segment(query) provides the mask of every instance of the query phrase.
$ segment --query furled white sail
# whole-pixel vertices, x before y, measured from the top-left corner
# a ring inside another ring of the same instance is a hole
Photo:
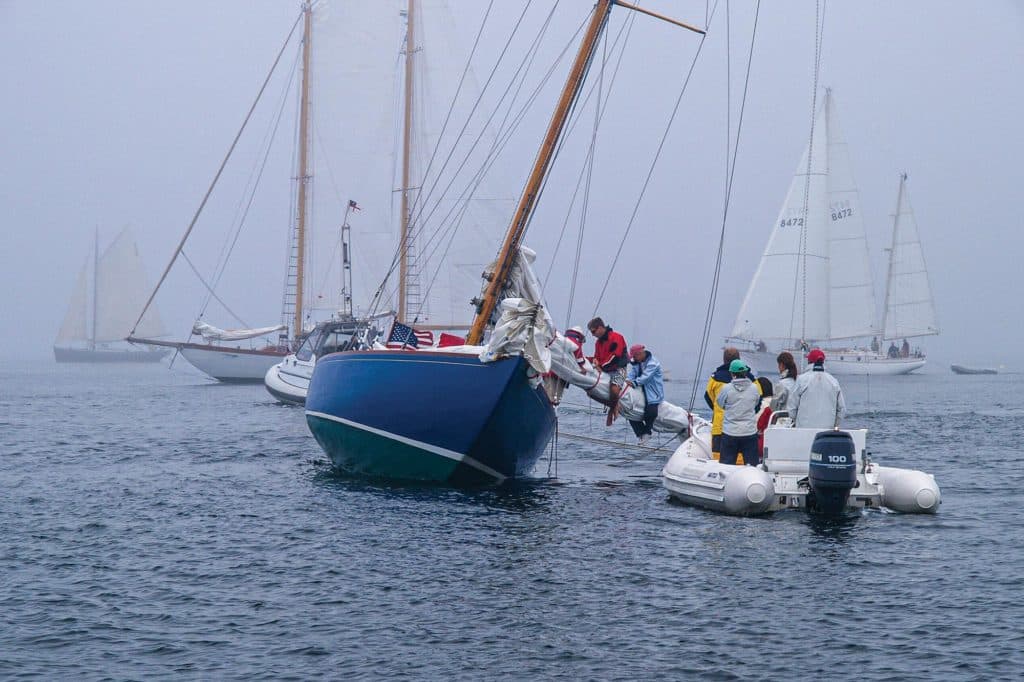
[[[902,175],[900,185],[889,262],[883,329],[884,339],[894,339],[939,334],[939,329],[923,252],[914,215],[907,195],[906,175]]]
[[[126,227],[101,256],[97,264],[95,340],[99,342],[109,342],[123,340],[132,329],[137,315],[144,305],[150,289],[131,229]],[[151,306],[135,329],[136,336],[151,338],[161,336],[166,333],[156,308]]]
[[[274,332],[287,329],[287,325],[281,325],[250,329],[237,329],[225,330],[203,322],[198,321],[193,324],[192,334],[200,335],[206,340],[233,341],[250,339],[268,335]]]
[[[826,220],[827,198],[827,145],[825,141],[827,107],[823,106],[816,117],[813,136],[798,165],[784,203],[771,231],[768,243],[733,327],[732,336],[752,340],[804,339],[811,340],[828,339],[830,334],[829,285],[829,243]]]
[[[56,340],[58,344],[65,345],[71,342],[88,340],[87,320],[88,290],[87,276],[88,272],[88,261],[82,267],[77,277],[71,300],[68,309],[61,326]]]
[[[341,0],[319,0],[313,7],[311,54],[312,151],[312,190],[307,240],[306,299],[312,307],[334,311],[341,308],[341,251],[337,248],[343,216],[349,201],[355,201],[360,210],[350,213],[353,299],[357,305],[369,301],[390,265],[397,239],[397,221],[395,171],[395,146],[399,92],[399,63],[404,27],[403,11],[406,3],[399,0],[375,0],[366,3]]]
[[[829,247],[829,334],[821,339],[843,339],[877,335],[874,290],[870,267],[870,260],[859,194],[853,175],[846,142],[842,135],[831,92],[826,89],[825,104],[826,115],[824,137],[827,141],[828,161],[828,198],[827,215]]]
[[[472,111],[481,92],[472,67],[465,74],[471,42],[455,30],[455,22],[446,0],[422,0],[415,11],[413,73],[413,123],[410,137],[412,185],[418,189],[411,194],[413,242],[406,318],[425,325],[462,326],[470,323],[474,312],[470,300],[480,292],[481,274],[492,261],[516,203],[510,184],[493,181],[486,175],[477,178],[495,142],[495,132],[484,127],[487,111]]]

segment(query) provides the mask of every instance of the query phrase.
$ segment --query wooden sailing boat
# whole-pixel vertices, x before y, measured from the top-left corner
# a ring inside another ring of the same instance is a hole
[[[600,0],[596,4],[529,177],[506,232],[496,261],[486,275],[487,282],[463,348],[439,351],[374,350],[332,354],[317,362],[306,401],[306,417],[310,430],[336,467],[350,474],[454,483],[493,482],[529,474],[550,439],[557,421],[551,401],[522,348],[496,353],[506,329],[496,329],[487,348],[480,346],[502,299],[522,309],[538,326],[546,315],[538,297],[510,298],[515,271],[526,272],[530,269],[521,249],[522,240],[573,105],[580,92],[595,50],[616,1]],[[410,36],[407,51],[412,54],[414,46]],[[416,4],[410,1],[410,15]]]
[[[70,304],[53,347],[56,362],[156,362],[168,353],[162,349],[148,350],[123,343],[123,331],[132,321],[147,287],[143,266],[131,231],[127,226],[100,256],[98,230],[95,238],[93,252],[80,270]],[[153,307],[138,325],[149,335],[158,336],[165,334],[158,312]]]
[[[337,205],[338,197],[326,186],[314,196],[313,181],[318,175],[339,177],[346,182],[358,174],[377,179],[381,173],[369,165],[350,170],[336,167],[342,162],[348,163],[351,150],[345,116],[374,116],[378,101],[362,96],[359,107],[352,107],[350,99],[341,97],[344,89],[358,90],[347,69],[366,70],[360,65],[350,66],[351,57],[338,58],[339,44],[350,46],[353,54],[373,54],[372,29],[348,14],[360,9],[348,5],[306,2],[302,5],[301,74],[297,131],[297,160],[294,176],[295,200],[282,307],[282,324],[251,329],[224,330],[198,320],[191,331],[204,337],[205,342],[172,342],[141,338],[135,329],[130,337],[132,341],[176,348],[188,362],[213,378],[226,382],[263,382],[269,370],[297,348],[316,323],[316,312],[336,317],[346,305],[351,314],[351,275],[340,290],[327,295],[315,286],[325,287],[330,249],[311,247],[315,235],[314,215],[330,234],[337,235],[336,220],[344,209],[346,226],[352,200]],[[392,192],[379,180],[381,200],[367,202],[365,216],[387,216]],[[177,259],[202,209],[201,205],[164,272],[164,278]],[[327,147],[320,163],[336,165],[321,169],[314,162],[314,137]],[[346,244],[343,268],[351,268]],[[372,253],[375,245],[367,236],[366,252]],[[348,34],[338,34],[339,27],[350,26]],[[315,126],[314,117],[319,109],[320,127]],[[387,159],[377,165],[391,170]],[[317,79],[324,85],[318,89],[314,84]],[[323,272],[317,273],[314,266],[323,266]],[[379,72],[370,70],[368,74],[377,77]],[[314,101],[314,90],[321,95]],[[371,217],[364,222],[375,223]]]

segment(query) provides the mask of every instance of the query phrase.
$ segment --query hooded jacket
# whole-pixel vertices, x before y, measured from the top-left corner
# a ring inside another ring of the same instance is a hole
[[[757,418],[761,401],[761,393],[758,387],[747,377],[736,377],[719,391],[716,402],[723,412],[722,434],[741,437],[757,434]]]
[[[663,373],[660,363],[650,351],[645,351],[645,359],[639,362],[631,362],[628,371],[628,380],[634,385],[642,388],[648,405],[660,404],[664,399]]]
[[[790,413],[794,420],[795,427],[810,428],[831,429],[837,426],[846,413],[845,401],[838,381],[820,365],[815,365],[814,370],[803,372],[797,379],[789,403]]]
[[[726,363],[718,367],[709,379],[704,396],[707,406],[713,410],[712,426],[711,435],[718,435],[722,434],[723,414],[722,408],[716,402],[717,397],[722,388],[733,380],[728,368],[730,364]],[[745,376],[753,382],[755,376],[750,372]],[[758,383],[757,388],[758,394],[760,394],[760,386]]]

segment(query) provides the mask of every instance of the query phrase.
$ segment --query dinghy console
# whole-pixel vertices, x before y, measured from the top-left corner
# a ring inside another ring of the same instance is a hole
[[[857,484],[857,465],[856,448],[852,436],[845,431],[834,430],[819,432],[814,439],[810,453],[808,481],[810,490],[807,500],[807,508],[826,514],[838,514],[844,512],[851,492]]]

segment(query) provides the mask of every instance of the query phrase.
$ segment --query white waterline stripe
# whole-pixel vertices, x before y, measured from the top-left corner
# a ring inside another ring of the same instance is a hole
[[[388,432],[351,421],[337,416],[319,412],[307,410],[305,414],[339,423],[362,430],[421,449],[446,458],[469,465],[494,478],[499,482],[504,481],[506,477],[495,470],[469,456],[450,450]]]

